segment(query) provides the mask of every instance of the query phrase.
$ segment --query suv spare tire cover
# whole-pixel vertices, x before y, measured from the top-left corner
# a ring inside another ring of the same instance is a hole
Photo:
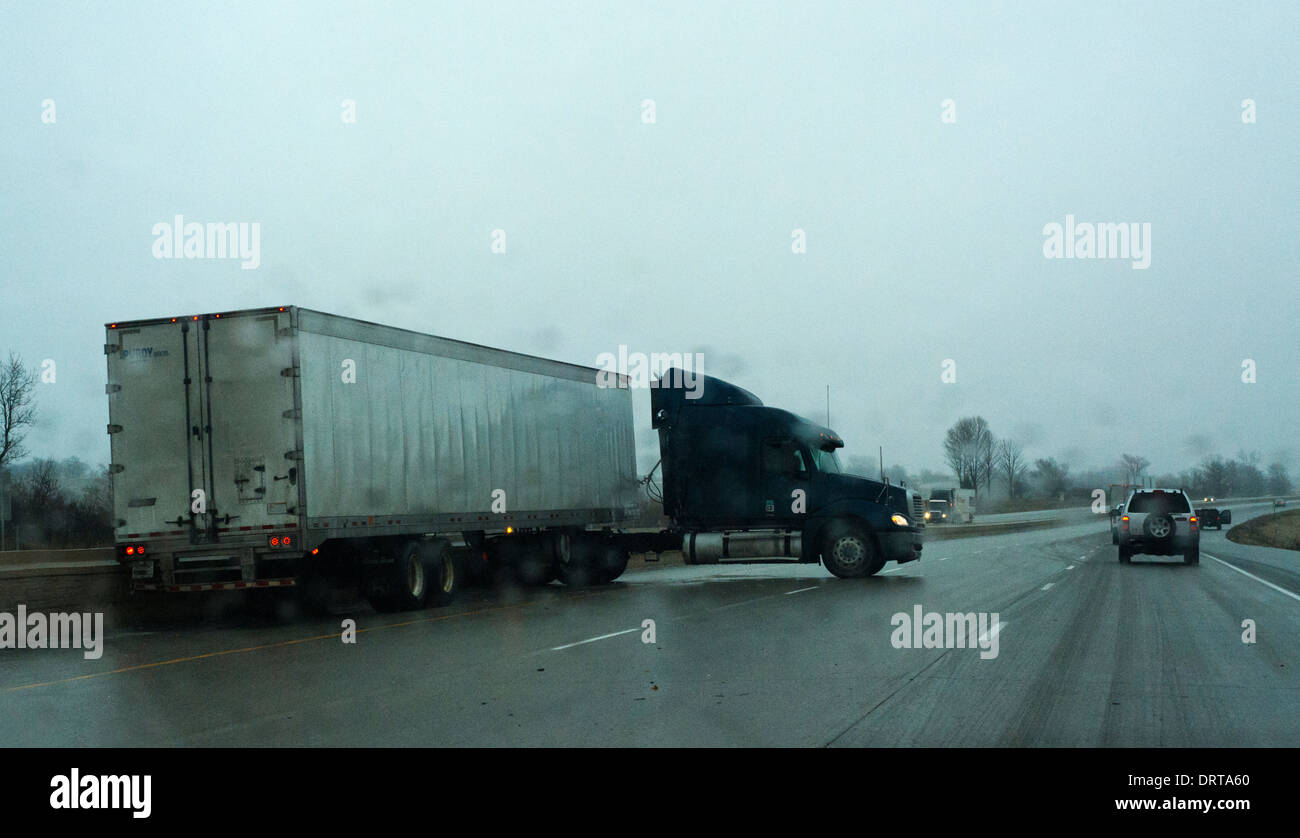
[[[1144,531],[1148,536],[1160,539],[1172,537],[1175,532],[1175,526],[1171,515],[1164,513],[1148,515],[1144,523]]]

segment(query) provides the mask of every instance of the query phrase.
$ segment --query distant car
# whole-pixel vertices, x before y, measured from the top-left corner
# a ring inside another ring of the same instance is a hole
[[[1212,497],[1203,497],[1203,502],[1214,502],[1216,498]]]
[[[1174,489],[1136,490],[1127,500],[1120,515],[1118,541],[1118,556],[1120,564],[1129,564],[1134,554],[1167,555],[1182,554],[1185,565],[1199,565],[1199,526],[1189,498],[1183,491]]]
[[[1199,528],[1203,530],[1210,528],[1221,530],[1223,525],[1231,523],[1231,511],[1226,509],[1222,510],[1211,507],[1203,507],[1196,509],[1196,515],[1198,519]]]
[[[1282,507],[1286,506],[1286,498],[1279,498],[1274,501],[1274,507]]]

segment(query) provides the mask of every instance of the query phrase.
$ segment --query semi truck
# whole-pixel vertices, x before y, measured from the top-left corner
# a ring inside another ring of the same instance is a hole
[[[664,507],[672,526],[655,532],[635,532],[626,527],[648,482],[636,473],[633,413],[628,379],[608,372],[290,306],[106,323],[107,386],[116,556],[130,568],[132,591],[165,593],[293,587],[314,603],[339,586],[355,586],[381,612],[449,603],[466,578],[506,574],[525,584],[612,582],[624,571],[631,551],[682,549],[687,561],[821,561],[837,577],[870,576],[888,561],[911,561],[921,556],[923,503],[913,490],[841,474],[834,450],[844,444],[833,431],[764,404],[749,392],[712,377],[672,370],[652,393],[652,427],[659,433]]]
[[[927,521],[932,524],[951,523],[973,523],[975,508],[974,490],[955,488],[936,488],[931,491],[927,510],[928,514]]]

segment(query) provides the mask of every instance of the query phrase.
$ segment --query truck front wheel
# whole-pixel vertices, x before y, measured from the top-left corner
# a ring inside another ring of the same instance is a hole
[[[830,573],[841,578],[855,578],[873,575],[883,567],[884,562],[870,533],[859,524],[844,522],[832,524],[823,542],[822,554],[823,564]]]

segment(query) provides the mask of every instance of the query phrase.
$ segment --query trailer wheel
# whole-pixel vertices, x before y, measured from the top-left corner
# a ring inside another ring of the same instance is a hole
[[[562,550],[555,563],[557,577],[568,587],[579,588],[597,584],[601,581],[602,572],[599,566],[603,547],[590,539],[574,538],[567,541],[567,550]]]
[[[612,582],[624,573],[629,559],[629,552],[615,544],[610,544],[602,547],[598,553],[598,568],[600,580],[604,582]]]
[[[556,578],[555,564],[548,550],[543,550],[541,545],[526,543],[521,545],[514,559],[514,568],[515,574],[521,585],[532,587],[538,587],[547,585]]]
[[[444,606],[453,601],[459,589],[462,573],[454,551],[446,540],[440,539],[420,544],[421,560],[423,564],[427,590],[426,605],[432,607]]]
[[[823,541],[822,554],[823,564],[830,573],[841,578],[855,578],[869,576],[879,571],[884,562],[870,533],[859,524],[848,522],[837,522],[831,524]]]
[[[412,540],[403,544],[382,585],[383,590],[370,596],[369,601],[377,611],[386,612],[422,609],[427,599],[429,584],[429,575],[422,557],[423,550],[420,542]]]

